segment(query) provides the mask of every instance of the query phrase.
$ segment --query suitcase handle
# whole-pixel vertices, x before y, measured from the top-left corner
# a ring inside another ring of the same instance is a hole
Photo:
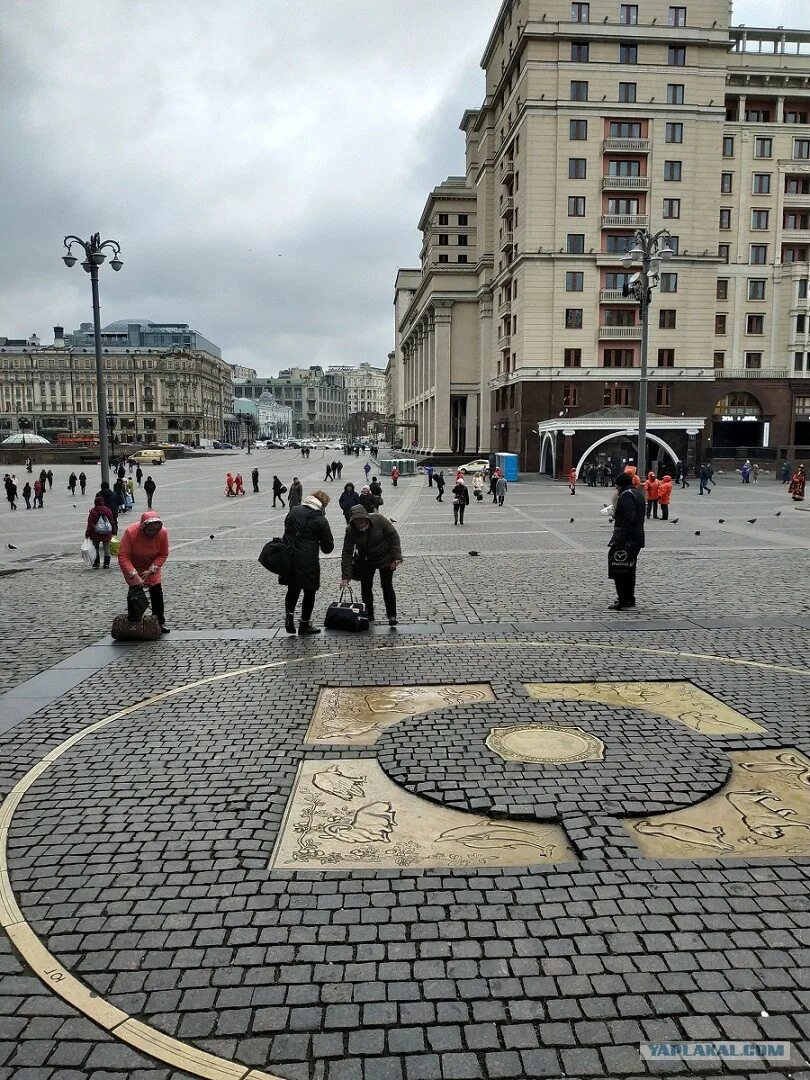
[[[350,584],[342,588],[340,593],[339,602],[343,602],[344,598],[344,594],[348,592],[349,602],[354,604],[353,592]]]

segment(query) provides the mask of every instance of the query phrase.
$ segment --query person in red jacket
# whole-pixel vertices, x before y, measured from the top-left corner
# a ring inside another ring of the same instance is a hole
[[[651,514],[656,520],[658,516],[659,494],[660,484],[654,472],[650,471],[644,484],[645,493],[647,501],[646,510],[646,518],[650,520]]]
[[[672,476],[666,474],[659,483],[658,496],[658,501],[661,508],[661,512],[662,520],[668,520],[669,512],[669,507],[673,486]]]
[[[391,470],[390,474],[393,486],[396,487],[400,474],[398,467],[394,465]]]
[[[128,586],[148,586],[152,610],[165,634],[170,631],[166,624],[161,569],[169,555],[168,533],[157,511],[147,510],[142,514],[139,522],[134,522],[126,528],[122,536],[118,556],[119,564]]]
[[[576,495],[576,486],[577,476],[576,467],[571,467],[569,474],[569,486],[571,495]]]
[[[117,524],[102,495],[98,494],[95,498],[95,503],[88,515],[85,537],[91,540],[95,549],[95,560],[92,567],[97,569],[100,565],[100,547],[103,546],[104,556],[104,568],[110,568],[110,540],[117,530]]]

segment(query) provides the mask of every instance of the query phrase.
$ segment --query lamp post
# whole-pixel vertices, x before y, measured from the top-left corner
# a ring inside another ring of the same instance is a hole
[[[641,263],[641,269],[636,271],[623,285],[622,292],[624,297],[632,297],[639,303],[642,329],[641,346],[641,364],[639,384],[637,473],[642,480],[646,474],[647,455],[646,450],[647,434],[649,309],[652,297],[652,289],[659,284],[660,262],[668,262],[674,253],[668,246],[670,235],[668,229],[661,229],[654,236],[645,230],[638,230],[634,236],[634,246],[622,260],[622,265],[629,269]]]
[[[98,424],[100,449],[102,482],[109,483],[109,447],[106,390],[102,359],[99,296],[98,289],[98,268],[106,259],[105,249],[109,249],[113,256],[109,264],[115,272],[119,271],[123,264],[120,258],[120,244],[113,240],[100,241],[100,233],[94,233],[87,242],[74,235],[65,236],[64,243],[66,254],[61,258],[70,269],[78,261],[72,250],[77,246],[86,254],[81,266],[90,274],[91,279],[96,365]]]

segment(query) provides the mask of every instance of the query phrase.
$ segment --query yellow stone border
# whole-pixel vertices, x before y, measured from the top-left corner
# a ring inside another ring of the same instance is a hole
[[[204,1080],[283,1080],[277,1076],[209,1054],[137,1020],[102,998],[63,967],[41,942],[23,916],[12,888],[8,865],[8,839],[13,816],[22,799],[38,778],[75,745],[118,720],[129,716],[140,710],[196,688],[239,676],[341,656],[339,651],[313,653],[246,667],[192,681],[146,698],[78,731],[51,750],[20,779],[0,805],[0,922],[14,947],[35,975],[53,992],[113,1036],[158,1060]],[[366,651],[392,652],[432,648],[466,648],[472,646],[503,648],[579,649],[637,653],[721,663],[810,677],[810,670],[756,661],[672,649],[586,642],[474,641],[455,638],[399,645],[380,644]]]

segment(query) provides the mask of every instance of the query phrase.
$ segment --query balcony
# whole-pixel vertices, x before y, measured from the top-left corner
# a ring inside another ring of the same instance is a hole
[[[614,153],[618,152],[623,153],[649,153],[651,146],[651,140],[647,138],[617,137],[606,137],[603,143],[603,152],[608,153]]]
[[[810,243],[810,228],[806,229],[792,229],[784,228],[782,235],[782,244],[803,243]]]
[[[513,234],[512,230],[503,230],[501,234],[500,243],[500,250],[504,251],[512,247],[513,243]]]
[[[650,178],[647,176],[613,176],[609,175],[602,178],[602,188],[605,189],[645,191],[649,189]]]
[[[602,289],[600,292],[600,303],[636,303],[637,301],[632,297],[624,297],[621,289]]]
[[[810,207],[810,192],[805,193],[785,193],[783,197],[783,206],[795,206]]]
[[[598,331],[598,336],[600,340],[616,339],[627,339],[640,340],[642,332],[641,324],[631,326],[599,326]]]
[[[511,310],[511,302],[510,298],[505,300],[501,301],[498,307],[498,311],[499,317],[509,313]]]
[[[797,373],[792,372],[788,369],[763,368],[759,369],[739,368],[718,368],[713,371],[716,379],[788,379],[797,377]]]
[[[506,196],[501,199],[500,204],[500,213],[502,217],[514,211],[514,198],[511,196]]]
[[[608,228],[620,228],[647,229],[648,219],[647,215],[633,214],[607,214],[601,216],[601,226],[603,229]]]
[[[498,340],[498,349],[505,349],[510,347],[511,338],[511,334],[507,333],[500,336]]]
[[[515,160],[506,158],[501,162],[500,169],[501,180],[506,180],[514,176],[515,166]]]

